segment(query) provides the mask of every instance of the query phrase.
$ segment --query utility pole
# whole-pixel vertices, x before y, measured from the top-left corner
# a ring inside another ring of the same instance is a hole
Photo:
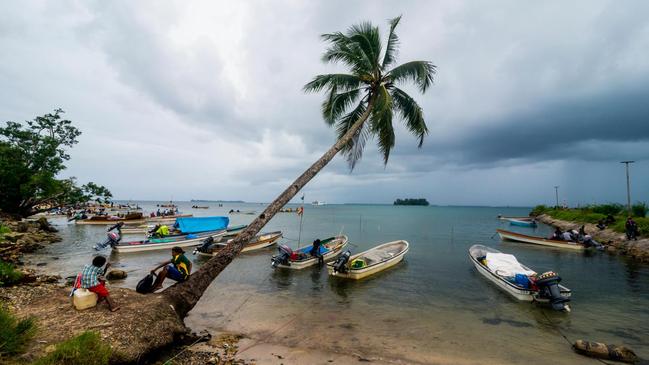
[[[558,191],[559,186],[554,186],[555,192],[556,203],[555,208],[557,209],[559,208],[559,204]]]
[[[630,187],[629,168],[629,164],[636,162],[634,161],[628,160],[630,161],[625,161],[619,162],[625,164],[626,169],[626,173],[627,193],[627,207],[628,213],[630,216],[631,212],[631,206]]]

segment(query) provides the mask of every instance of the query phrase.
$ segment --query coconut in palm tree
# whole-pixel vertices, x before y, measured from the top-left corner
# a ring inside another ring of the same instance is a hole
[[[207,262],[185,282],[177,284],[163,292],[170,300],[178,314],[183,317],[193,308],[209,285],[218,275],[241,251],[245,243],[255,236],[280,209],[287,203],[321,170],[342,150],[352,170],[361,157],[367,140],[375,138],[386,165],[395,142],[394,119],[401,119],[409,131],[416,136],[420,148],[428,131],[421,106],[399,86],[412,81],[423,94],[431,85],[437,68],[429,61],[412,61],[394,67],[399,41],[395,31],[401,16],[391,20],[386,46],[382,46],[379,29],[368,22],[352,26],[345,33],[337,32],[321,36],[328,46],[323,56],[323,62],[341,64],[349,68],[349,73],[318,75],[303,88],[307,92],[327,91],[322,107],[322,113],[326,123],[336,129],[337,142],[305,171],[272,202],[241,234]]]

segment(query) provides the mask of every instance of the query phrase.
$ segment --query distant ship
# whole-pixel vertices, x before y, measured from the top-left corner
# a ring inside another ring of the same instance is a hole
[[[312,202],[312,205],[316,206],[320,206],[328,204],[327,203],[323,201],[317,201],[317,200]]]

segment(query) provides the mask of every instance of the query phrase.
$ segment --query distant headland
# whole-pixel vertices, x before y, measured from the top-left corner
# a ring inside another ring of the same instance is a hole
[[[425,206],[429,206],[429,202],[425,199],[423,198],[415,199],[411,198],[408,198],[404,199],[396,199],[393,204],[396,205],[406,205]]]

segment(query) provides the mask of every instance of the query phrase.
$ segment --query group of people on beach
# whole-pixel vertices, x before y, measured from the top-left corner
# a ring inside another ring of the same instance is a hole
[[[105,300],[111,312],[117,311],[120,308],[112,298],[105,284],[106,281],[105,276],[111,265],[108,261],[105,256],[99,255],[94,257],[91,263],[84,266],[78,281],[78,286],[98,295],[98,303]],[[177,282],[182,282],[188,279],[192,271],[192,263],[184,254],[184,250],[180,247],[175,246],[171,250],[171,259],[160,264],[151,270],[150,274],[157,277],[150,292],[154,292],[162,288],[163,281],[168,278]]]
[[[548,239],[559,241],[564,241],[569,243],[582,244],[587,247],[594,246],[600,246],[600,244],[593,240],[591,235],[588,234],[585,230],[585,226],[583,225],[577,230],[568,230],[564,232],[558,226],[554,232]]]
[[[178,210],[173,208],[169,209],[165,209],[161,211],[159,208],[158,208],[156,212],[151,212],[150,216],[151,218],[155,217],[159,217],[172,216],[178,214]]]

